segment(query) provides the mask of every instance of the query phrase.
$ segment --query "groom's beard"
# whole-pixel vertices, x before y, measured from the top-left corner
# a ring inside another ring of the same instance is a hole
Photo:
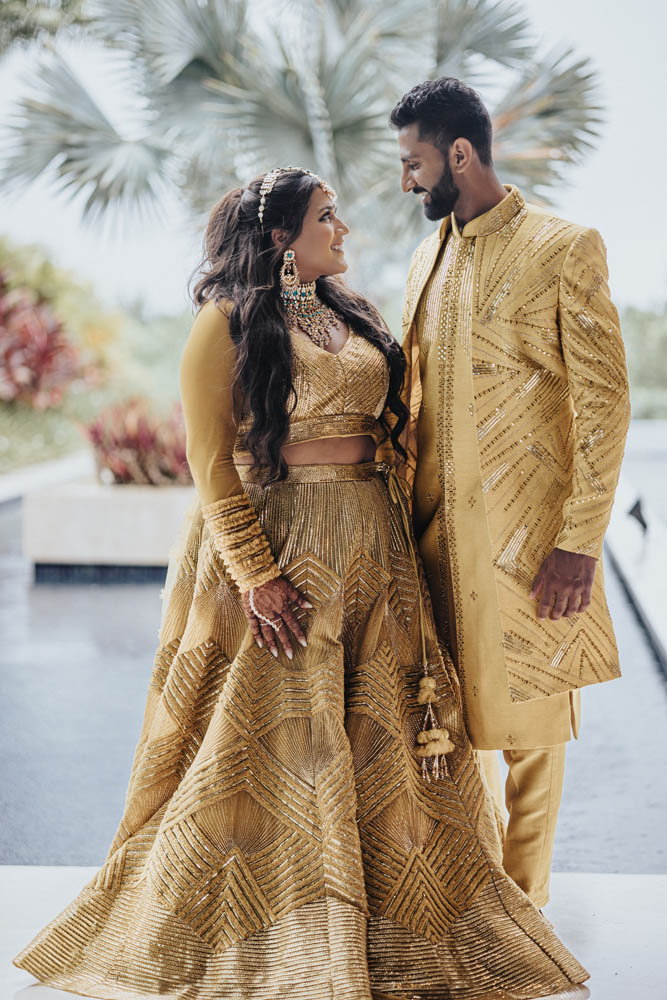
[[[433,189],[428,192],[431,199],[423,204],[424,214],[428,220],[439,220],[450,214],[453,210],[460,193],[454,181],[449,163],[445,161],[442,175]],[[415,189],[416,193],[427,189]]]

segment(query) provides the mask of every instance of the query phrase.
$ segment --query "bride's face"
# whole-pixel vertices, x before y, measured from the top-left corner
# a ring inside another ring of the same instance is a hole
[[[310,282],[321,276],[332,275],[344,272],[348,268],[343,249],[343,239],[349,231],[348,227],[336,214],[335,202],[320,187],[316,187],[311,196],[301,232],[296,240],[284,249],[294,249],[296,265],[302,282]]]

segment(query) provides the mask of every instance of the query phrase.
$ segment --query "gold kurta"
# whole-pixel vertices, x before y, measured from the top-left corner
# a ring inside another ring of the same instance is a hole
[[[407,394],[411,417],[406,435],[410,456],[406,476],[413,484],[415,529],[429,581],[440,635],[452,648],[463,688],[467,724],[474,747],[487,749],[549,746],[578,735],[579,687],[620,676],[617,646],[605,597],[601,552],[621,463],[630,414],[625,357],[616,310],[609,298],[605,249],[600,235],[526,203],[517,188],[507,185],[508,195],[496,206],[459,230],[451,216],[415,250],[408,279],[404,313],[404,347],[408,360]],[[583,614],[557,620],[537,618],[536,601],[527,596],[544,557],[556,546],[598,558],[590,608]]]

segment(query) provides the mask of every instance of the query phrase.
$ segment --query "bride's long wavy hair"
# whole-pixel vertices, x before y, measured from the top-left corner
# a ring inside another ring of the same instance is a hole
[[[292,379],[292,350],[286,314],[280,296],[279,274],[284,250],[273,243],[270,230],[279,228],[288,232],[287,247],[300,235],[311,195],[319,182],[312,176],[296,170],[280,174],[265,204],[262,226],[258,219],[259,193],[264,175],[260,175],[245,187],[229,190],[213,208],[207,226],[199,278],[191,295],[197,308],[207,301],[231,300],[230,334],[238,349],[236,377],[253,422],[245,441],[257,467],[265,471],[264,483],[282,480],[288,469],[280,451],[288,435],[289,417],[297,400]],[[400,397],[405,368],[405,357],[375,307],[367,299],[351,290],[338,276],[323,276],[315,282],[318,296],[339,313],[354,331],[375,345],[386,357],[389,374],[388,407],[396,420],[381,422],[400,455],[406,455],[398,440],[409,414]]]

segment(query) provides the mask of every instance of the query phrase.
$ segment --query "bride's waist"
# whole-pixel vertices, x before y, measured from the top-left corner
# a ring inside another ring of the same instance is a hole
[[[311,415],[297,419],[291,417],[284,446],[285,448],[318,440],[349,439],[368,436],[377,441],[383,434],[381,424],[373,414],[348,412],[340,414],[324,414],[317,416]],[[252,426],[252,421],[246,417],[240,423],[234,450],[234,460],[240,460],[247,455],[246,437]]]
[[[373,461],[361,461],[349,463],[336,462],[332,463],[323,462],[294,464],[288,465],[286,477],[276,483],[268,484],[269,487],[279,487],[285,484],[339,481],[349,481],[370,480],[383,473],[386,467],[384,463]],[[264,474],[254,466],[238,464],[236,468],[242,483],[252,483],[263,484]]]
[[[286,443],[281,449],[281,454],[288,465],[334,464],[344,464],[370,461],[374,458],[377,445],[374,437],[365,435],[354,435],[318,437],[297,443]],[[254,464],[254,457],[248,452],[235,452],[233,457],[235,465],[239,467]]]

